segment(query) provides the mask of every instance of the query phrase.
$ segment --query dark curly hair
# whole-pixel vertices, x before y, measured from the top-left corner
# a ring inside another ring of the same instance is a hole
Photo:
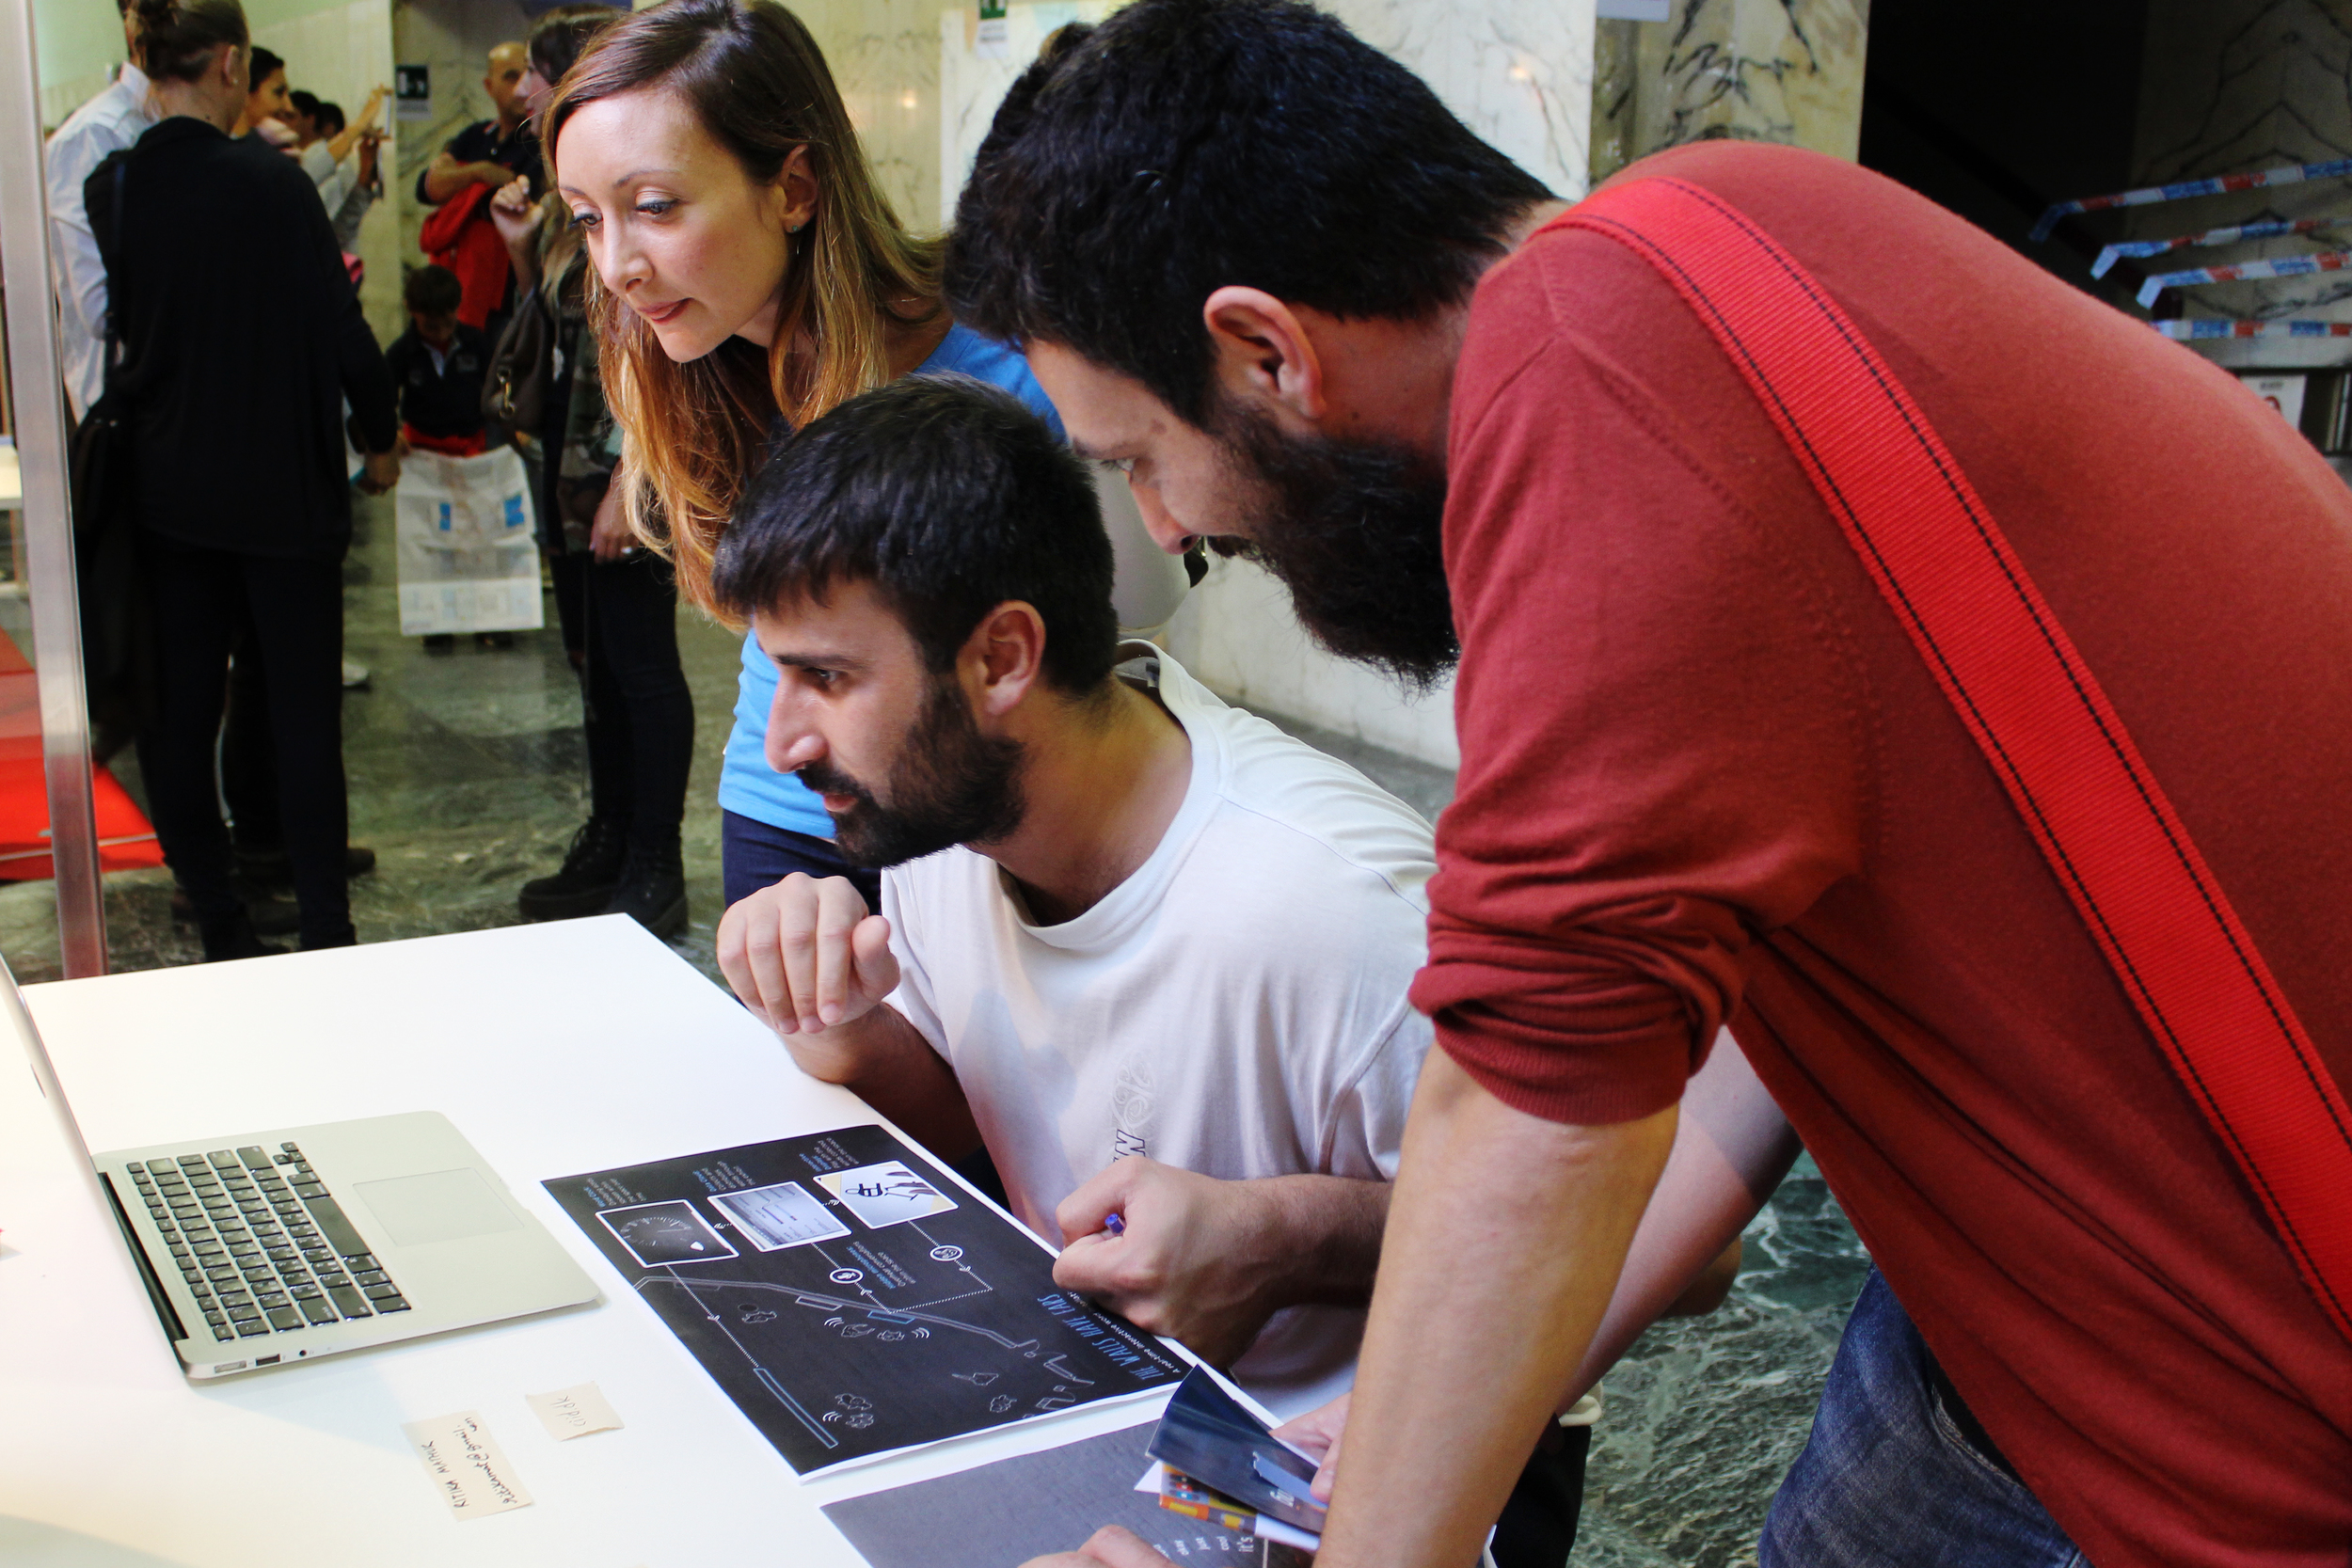
[[[1337,19],[1295,0],[1137,0],[1098,25],[1062,28],[1003,101],[959,202],[945,276],[946,295],[959,321],[1010,342],[1052,341],[1143,383],[1179,415],[1203,427],[1213,423],[1210,346],[1200,306],[1218,286],[1246,285],[1339,317],[1415,319],[1462,300],[1504,245],[1511,222],[1551,193],[1463,125],[1411,71],[1355,37]]]

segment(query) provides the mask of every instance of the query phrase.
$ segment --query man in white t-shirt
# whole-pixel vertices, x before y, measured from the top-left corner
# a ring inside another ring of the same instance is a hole
[[[1298,1414],[1343,1389],[1352,1367],[1411,1093],[1433,1034],[1405,995],[1423,955],[1431,828],[1357,771],[1216,699],[1152,644],[1118,641],[1109,595],[1112,562],[1085,470],[1031,414],[968,383],[922,378],[882,388],[812,426],[771,463],[739,510],[713,573],[721,600],[744,615],[783,676],[767,756],[819,791],[849,859],[885,867],[879,916],[845,879],[789,879],[733,906],[720,927],[721,966],[814,1075],[846,1084],[947,1159],[984,1142],[1019,1218],[1064,1250],[1056,1277],[1224,1366],[1279,1414]]]

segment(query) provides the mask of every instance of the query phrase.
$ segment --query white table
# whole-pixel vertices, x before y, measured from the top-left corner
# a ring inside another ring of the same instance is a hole
[[[23,1065],[0,1061],[0,1562],[103,1568],[564,1564],[564,1568],[856,1567],[861,1560],[817,1510],[824,1501],[1132,1424],[1157,1414],[1149,1402],[1082,1411],[803,1484],[538,1184],[543,1179],[879,1119],[850,1093],[804,1078],[767,1029],[629,919],[612,917],[31,987],[25,994],[90,1146],[97,1149],[418,1109],[443,1110],[601,1288],[601,1305],[195,1386],[181,1376],[109,1215],[98,1209]],[[535,1505],[458,1525],[436,1496],[401,1423],[467,1409],[482,1413]],[[544,1432],[524,1395],[596,1381],[627,1426],[559,1444]]]

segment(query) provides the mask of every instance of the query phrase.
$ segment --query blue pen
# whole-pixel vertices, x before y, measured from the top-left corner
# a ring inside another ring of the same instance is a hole
[[[1123,1236],[1125,1227],[1122,1216],[1115,1212],[1106,1215],[1104,1222],[1104,1228],[1114,1236]]]

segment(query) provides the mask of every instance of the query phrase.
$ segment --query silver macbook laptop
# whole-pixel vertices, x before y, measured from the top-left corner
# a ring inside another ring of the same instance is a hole
[[[427,1112],[182,1140],[91,1155],[11,974],[0,961],[6,1026],[19,1037],[40,1087],[72,1147],[89,1158],[100,1193],[118,1219],[166,1332],[190,1378],[215,1378],[596,1301],[593,1283],[442,1115]]]

